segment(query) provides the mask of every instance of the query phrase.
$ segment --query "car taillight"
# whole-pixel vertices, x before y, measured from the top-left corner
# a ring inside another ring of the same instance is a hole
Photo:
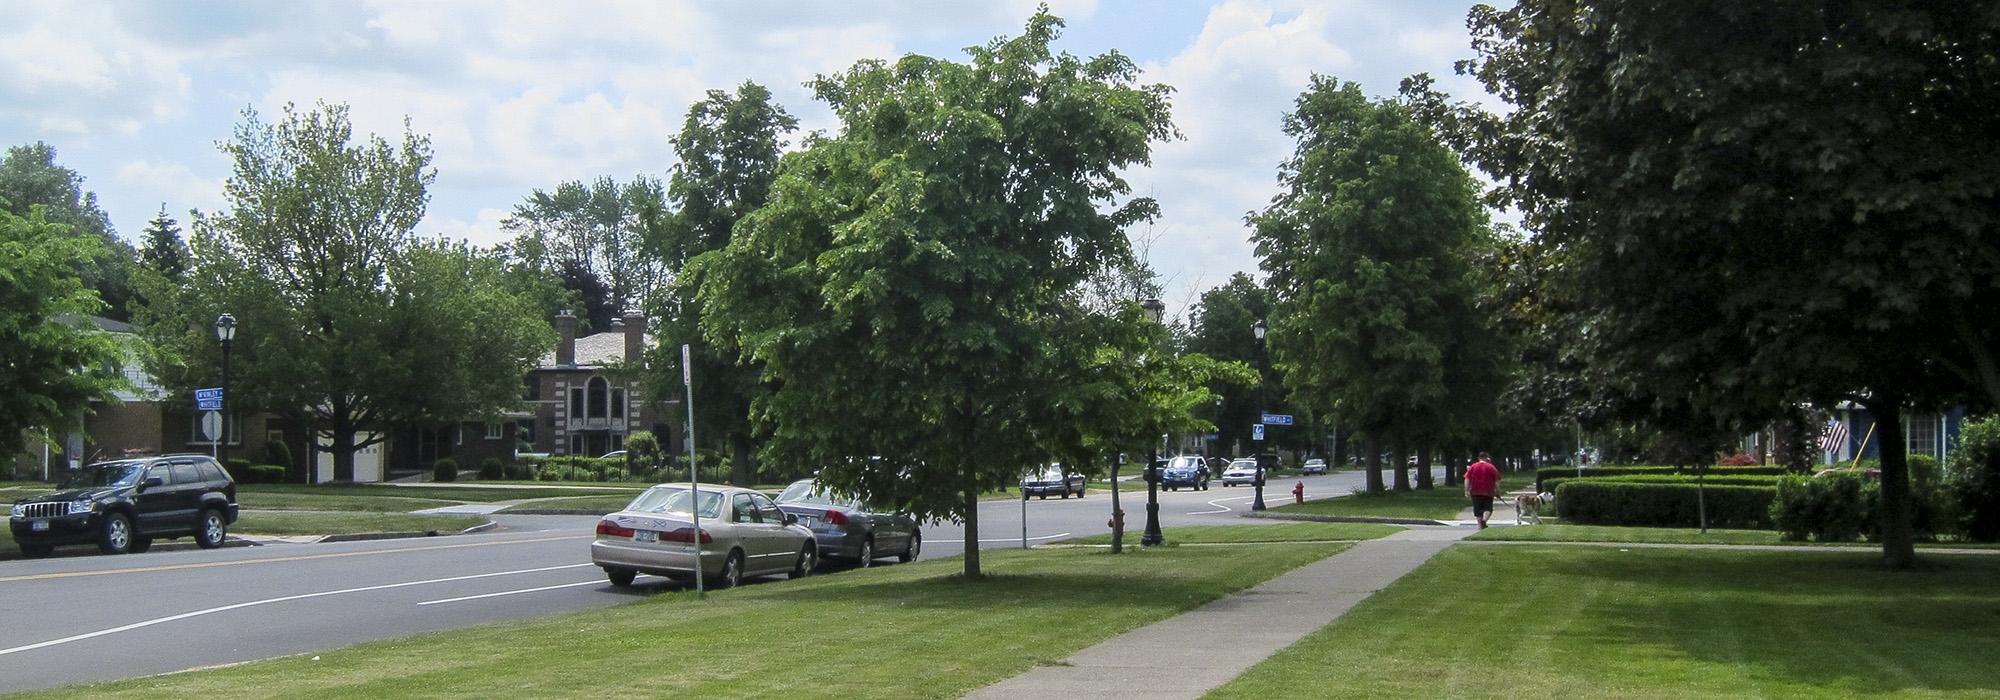
[[[690,527],[683,527],[673,531],[661,533],[659,539],[664,542],[693,543],[695,530]],[[712,535],[703,529],[699,534],[701,544],[711,544],[713,540]]]
[[[844,525],[848,522],[848,518],[841,511],[830,509],[824,512],[822,520],[828,524],[837,525]]]
[[[633,529],[620,526],[609,520],[600,520],[596,528],[596,534],[600,536],[608,536],[630,538],[635,534],[635,530]]]

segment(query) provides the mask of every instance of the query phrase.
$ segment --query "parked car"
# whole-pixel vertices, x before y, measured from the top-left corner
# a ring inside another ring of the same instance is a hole
[[[49,555],[55,546],[94,543],[105,554],[146,552],[155,540],[192,536],[201,548],[218,548],[225,541],[227,529],[239,516],[235,482],[215,460],[205,455],[170,455],[95,463],[79,469],[64,480],[56,492],[20,499],[11,506],[10,529],[24,556],[35,557]]]
[[[1317,458],[1313,458],[1307,460],[1302,467],[1302,475],[1328,474],[1329,470],[1328,464],[1325,459]]]
[[[1256,459],[1246,459],[1233,460],[1224,471],[1222,480],[1225,487],[1243,484],[1254,484],[1257,480],[1258,472]]]
[[[833,558],[855,562],[865,568],[885,553],[894,553],[901,562],[913,561],[921,550],[921,534],[917,521],[907,514],[879,512],[867,507],[858,499],[834,495],[809,478],[789,484],[776,498],[777,505],[787,513],[797,516],[800,523],[811,530],[821,558]]]
[[[1174,492],[1184,487],[1199,490],[1209,489],[1210,476],[1204,459],[1199,456],[1185,455],[1172,458],[1162,471],[1160,485]]]
[[[685,484],[659,484],[644,491],[621,511],[604,516],[596,526],[596,537],[591,546],[592,563],[602,568],[613,586],[629,586],[640,572],[686,581],[700,574],[718,588],[734,587],[748,577],[784,573],[796,578],[810,575],[818,562],[812,531],[797,522],[797,516],[785,513],[767,495],[747,488],[701,485],[697,493]],[[694,514],[700,514],[700,529],[694,528]]]
[[[1051,494],[1059,494],[1061,498],[1067,499],[1073,494],[1080,498],[1084,496],[1088,478],[1078,472],[1065,475],[1064,470],[1060,464],[1052,464],[1038,472],[1024,477],[1020,483],[1023,501],[1032,495],[1045,499]]]
[[[627,452],[624,450],[616,450],[604,454],[599,457],[599,459],[625,459]]]

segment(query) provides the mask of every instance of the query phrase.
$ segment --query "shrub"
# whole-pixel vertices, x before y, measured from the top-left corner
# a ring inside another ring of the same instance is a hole
[[[433,468],[433,480],[439,482],[450,482],[455,481],[458,475],[458,464],[450,458],[442,458],[435,462]]]
[[[1737,452],[1722,459],[1717,462],[1717,466],[1753,466],[1759,464],[1757,458],[1746,453]]]
[[[1612,467],[1586,467],[1581,470],[1582,477],[1639,476],[1694,475],[1695,470],[1666,466],[1616,466]],[[1744,466],[1722,467],[1709,467],[1707,474],[1711,479],[1721,476],[1774,475],[1785,474],[1784,467],[1768,466]],[[1545,480],[1560,478],[1578,478],[1578,469],[1571,467],[1549,467],[1536,470],[1537,491],[1552,492],[1552,488],[1544,488]]]
[[[242,468],[240,472],[233,471],[231,476],[241,483],[264,484],[284,483],[288,473],[288,468],[280,465],[252,465]]]
[[[1708,475],[1704,478],[1690,474],[1605,476],[1592,477],[1587,475],[1583,480],[1625,483],[1705,484],[1711,486],[1721,485],[1775,487],[1781,475],[1749,475],[1724,473]],[[1555,492],[1562,484],[1578,480],[1573,476],[1558,478],[1547,478],[1543,483],[1548,492]]]
[[[1944,488],[1953,527],[1970,539],[1985,542],[2000,540],[2000,416],[1965,422],[1962,429],[1957,449],[1950,454]]]
[[[640,431],[632,433],[626,437],[623,444],[626,454],[624,468],[632,474],[645,474],[653,472],[665,464],[665,455],[659,440],[651,432]]]
[[[509,480],[533,480],[537,478],[537,468],[538,462],[515,462],[503,466],[503,476]]]
[[[483,480],[499,480],[505,476],[503,463],[496,457],[488,457],[483,459],[480,465],[479,478]]]
[[[268,465],[292,465],[293,461],[289,448],[285,442],[281,440],[267,441],[264,445],[264,462]]]
[[[224,463],[225,468],[232,478],[239,482],[258,483],[253,480],[256,478],[252,471],[253,464],[251,460],[243,458],[228,458]]]
[[[562,468],[556,465],[545,462],[537,469],[535,479],[543,481],[559,481],[563,479],[563,472]]]
[[[1810,539],[1826,542],[1853,541],[1869,529],[1862,494],[1863,480],[1859,474],[1849,471],[1838,471],[1812,477],[1788,476],[1780,480],[1770,510],[1771,521],[1785,539],[1799,541]]]
[[[1709,528],[1768,528],[1771,520],[1770,511],[1776,488],[1756,486],[1708,486],[1702,489],[1690,484],[1668,483],[1628,483],[1588,479],[1568,481],[1557,491],[1556,506],[1564,522],[1574,524],[1667,527],[1696,527],[1700,525],[1700,499],[1705,501]]]
[[[618,482],[627,480],[628,474],[625,469],[618,467],[610,467],[604,470],[603,480],[609,482]]]

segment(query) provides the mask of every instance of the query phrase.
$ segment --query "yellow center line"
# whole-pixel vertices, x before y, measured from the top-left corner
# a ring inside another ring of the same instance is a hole
[[[577,539],[590,539],[595,535],[568,535],[563,536],[516,540],[468,543],[350,552],[290,556],[268,558],[116,569],[55,573],[0,577],[0,583],[153,572],[313,560],[375,555],[544,542]]]

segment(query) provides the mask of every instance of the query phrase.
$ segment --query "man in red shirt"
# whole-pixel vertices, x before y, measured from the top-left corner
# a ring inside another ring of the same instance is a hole
[[[1465,493],[1472,501],[1475,516],[1481,529],[1485,529],[1497,495],[1500,476],[1487,453],[1483,452],[1479,454],[1479,460],[1467,466],[1463,481]]]

